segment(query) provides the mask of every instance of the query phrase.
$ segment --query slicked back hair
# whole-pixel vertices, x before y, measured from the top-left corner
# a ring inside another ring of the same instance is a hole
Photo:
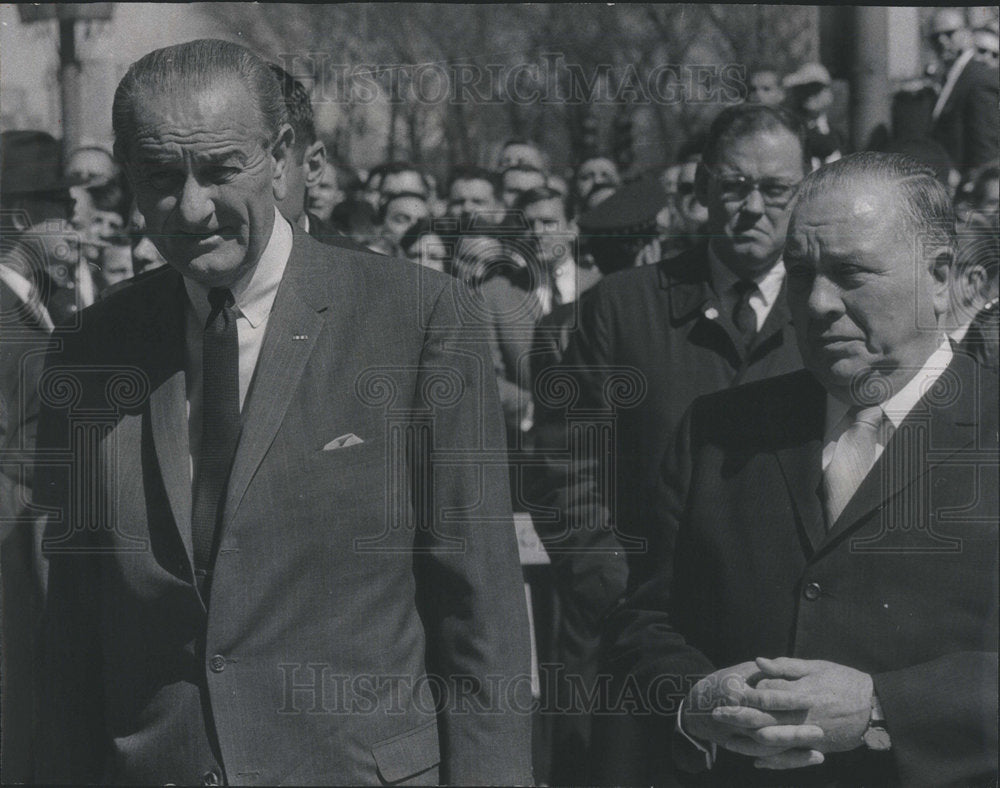
[[[806,146],[806,138],[804,124],[793,113],[781,107],[753,104],[740,104],[724,108],[711,124],[705,138],[701,159],[710,166],[714,166],[718,161],[722,149],[727,143],[759,133],[776,132],[783,131],[790,134],[798,140],[802,151],[803,173],[809,173],[811,165]]]
[[[873,152],[863,152],[849,155],[835,162],[822,167],[805,178],[799,188],[798,199],[800,203],[815,197],[822,199],[822,194],[831,190],[838,191],[859,183],[884,184],[894,189],[901,198],[896,206],[907,223],[907,240],[925,238],[931,245],[948,247],[953,257],[957,248],[955,215],[947,189],[938,181],[933,169],[904,154]]]
[[[298,163],[302,164],[306,148],[313,144],[317,139],[315,127],[314,114],[309,92],[302,83],[277,64],[270,63],[269,67],[279,82],[284,99],[288,116],[288,121],[294,132],[294,148],[298,157]]]
[[[131,155],[130,144],[135,136],[135,109],[137,101],[143,99],[161,101],[176,97],[189,97],[216,85],[234,80],[244,85],[256,102],[261,118],[262,143],[267,147],[274,142],[282,125],[288,121],[288,115],[280,85],[265,61],[243,46],[218,39],[201,39],[152,51],[133,63],[119,84],[115,94],[112,112],[115,157],[121,164],[128,164]]]

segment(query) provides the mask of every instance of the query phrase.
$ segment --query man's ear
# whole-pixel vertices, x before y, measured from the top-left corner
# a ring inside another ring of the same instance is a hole
[[[272,146],[271,153],[274,163],[273,179],[272,183],[274,198],[279,202],[284,199],[287,194],[287,183],[286,179],[288,167],[294,166],[293,156],[294,132],[291,126],[287,123],[282,125],[276,140]]]
[[[321,179],[326,166],[327,158],[324,142],[317,140],[305,149],[303,162],[305,170],[305,185],[307,189],[311,188],[317,185]]]
[[[931,252],[930,272],[933,284],[932,301],[935,314],[940,317],[948,312],[951,298],[951,280],[954,274],[953,268],[955,261],[953,251],[946,247],[938,247]]]

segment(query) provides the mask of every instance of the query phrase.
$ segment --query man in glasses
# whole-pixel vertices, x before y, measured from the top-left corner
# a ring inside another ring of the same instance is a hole
[[[628,269],[603,279],[581,301],[578,322],[562,364],[536,381],[536,416],[547,420],[539,440],[546,451],[546,480],[538,502],[561,513],[559,519],[535,520],[553,563],[563,606],[563,638],[574,637],[580,655],[567,680],[587,685],[587,659],[594,659],[602,620],[630,585],[648,573],[657,536],[649,530],[650,493],[657,478],[658,465],[686,408],[696,397],[740,383],[799,369],[801,363],[783,296],[784,274],[781,258],[790,203],[807,169],[802,124],[784,110],[764,105],[745,104],[724,109],[711,125],[695,180],[697,198],[708,210],[707,233],[693,249],[655,264]],[[616,715],[591,748],[601,763],[596,774],[552,774],[553,784],[606,781],[622,785],[646,782],[631,770],[635,743]],[[572,404],[557,403],[548,395],[560,375],[571,377],[578,395]],[[584,765],[585,740],[556,743],[561,748],[578,747],[577,767]],[[611,435],[600,431],[612,422]]]
[[[994,63],[992,67],[976,59],[972,38],[961,9],[944,7],[932,17],[929,33],[930,42],[943,67],[944,80],[932,112],[932,135],[944,145],[956,166],[962,172],[996,159],[1000,150],[1000,75]]]

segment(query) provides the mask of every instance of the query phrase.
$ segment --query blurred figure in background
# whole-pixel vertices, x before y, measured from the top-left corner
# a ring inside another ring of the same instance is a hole
[[[795,72],[787,76],[784,81],[784,87],[787,93],[789,107],[801,116],[806,125],[807,149],[812,162],[813,169],[841,158],[844,152],[843,135],[831,126],[827,113],[833,103],[834,96],[831,87],[831,78],[828,70],[820,63],[807,63]]]
[[[468,229],[474,225],[478,228],[496,227],[503,222],[505,213],[504,205],[500,199],[500,191],[499,178],[486,169],[472,166],[461,166],[453,171],[449,187],[446,214],[457,219],[461,228]]]
[[[324,222],[330,222],[332,212],[336,206],[356,193],[361,185],[359,177],[354,169],[343,163],[328,160],[319,179],[313,186],[307,188],[307,210]]]
[[[949,337],[957,348],[969,353],[987,368],[996,369],[998,364],[998,304],[1000,269],[1000,238],[997,214],[989,216],[973,213],[958,233],[958,250],[949,282],[950,292],[948,323]]]
[[[533,189],[546,187],[546,176],[543,171],[527,164],[514,164],[501,172],[501,200],[506,208],[511,209],[522,195]]]
[[[538,170],[544,173],[548,171],[548,163],[546,158],[537,143],[526,139],[516,138],[504,142],[500,150],[495,171],[501,173],[513,167],[526,167]]]
[[[991,163],[969,172],[959,187],[955,200],[955,207],[958,217],[961,222],[967,221],[971,213],[975,213],[988,216],[996,216],[1000,207],[1000,166],[995,163]]]
[[[425,217],[414,223],[404,234],[400,240],[399,245],[405,258],[442,273],[450,273],[450,266],[451,250],[453,243],[448,241],[434,230],[433,221],[430,217]]]
[[[748,87],[747,102],[776,106],[781,105],[785,98],[785,93],[778,72],[768,69],[752,71],[748,79]]]
[[[319,240],[324,240],[327,229],[318,217],[309,215],[306,208],[306,191],[318,184],[326,168],[326,152],[324,143],[317,138],[312,105],[308,91],[302,83],[276,64],[272,63],[268,66],[279,82],[294,135],[291,166],[287,169],[284,180],[285,194],[277,202],[278,208],[293,224],[297,224]]]
[[[128,229],[132,247],[132,261],[134,272],[138,274],[163,266],[167,263],[153,242],[146,233],[146,221],[137,207],[133,207],[130,217]]]
[[[932,111],[932,135],[944,145],[956,167],[963,172],[996,159],[1000,150],[1000,78],[996,67],[976,60],[972,39],[962,8],[941,8],[931,18],[928,36],[941,65],[940,91]]]
[[[407,231],[419,220],[428,218],[430,214],[428,203],[425,197],[417,193],[401,192],[397,194],[387,196],[380,208],[379,215],[380,235],[385,244],[385,253],[402,256],[402,252],[399,247],[399,243]]]
[[[621,184],[621,176],[615,163],[609,158],[602,156],[595,156],[581,162],[577,168],[574,176],[573,185],[574,213],[578,215],[594,207],[612,195]]]
[[[996,29],[988,27],[980,27],[972,31],[973,45],[975,49],[975,58],[996,70],[1000,61],[1000,38]]]

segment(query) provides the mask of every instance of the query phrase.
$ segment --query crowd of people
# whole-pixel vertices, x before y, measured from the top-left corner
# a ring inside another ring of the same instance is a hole
[[[0,227],[0,523],[3,527],[3,780],[53,783],[382,784],[986,785],[997,778],[998,281],[1000,277],[1000,94],[996,29],[969,30],[960,10],[940,10],[926,32],[939,59],[925,118],[854,152],[830,119],[832,79],[823,64],[750,74],[746,101],[724,107],[669,165],[626,179],[611,156],[593,155],[564,172],[531,139],[507,139],[492,166],[459,166],[441,184],[418,164],[394,160],[361,172],[327,155],[304,84],[236,44],[206,40],[157,50],[131,66],[115,94],[113,151],[83,146],[61,161],[59,141],[40,131],[3,132]],[[551,585],[525,601],[511,512],[528,512],[550,563]]]

